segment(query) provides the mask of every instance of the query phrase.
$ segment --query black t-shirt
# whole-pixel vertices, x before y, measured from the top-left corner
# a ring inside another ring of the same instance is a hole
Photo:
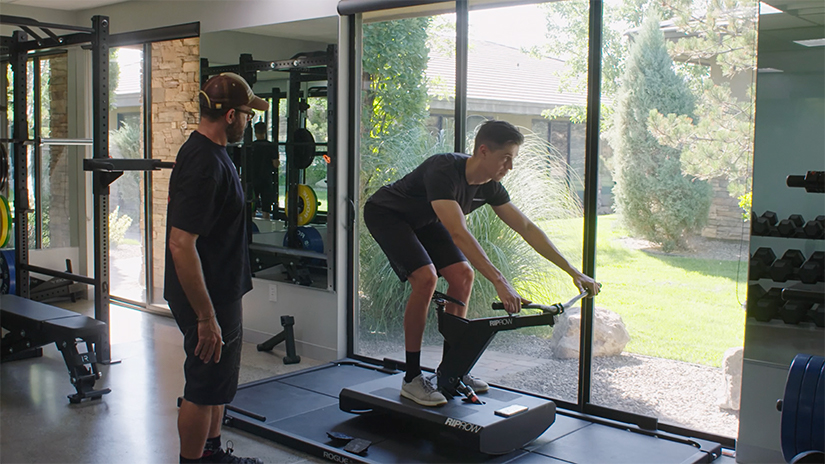
[[[510,202],[509,195],[501,183],[491,180],[481,185],[469,185],[465,173],[468,155],[459,153],[446,153],[432,156],[407,175],[393,183],[380,188],[367,202],[401,213],[414,230],[438,221],[438,219],[431,205],[431,201],[444,199],[457,201],[465,215],[486,204],[499,206]]]
[[[166,239],[168,243],[171,226],[198,235],[196,246],[201,262],[206,286],[213,304],[217,305],[238,300],[252,288],[246,228],[244,195],[237,172],[227,153],[226,148],[213,142],[195,130],[179,150],[169,184]],[[168,244],[166,252],[164,298],[169,301],[183,302],[187,300],[176,273]]]
[[[278,160],[278,148],[276,144],[267,140],[257,140],[252,143],[251,150],[251,159],[248,165],[252,179],[273,181],[272,174],[274,170],[273,161]]]

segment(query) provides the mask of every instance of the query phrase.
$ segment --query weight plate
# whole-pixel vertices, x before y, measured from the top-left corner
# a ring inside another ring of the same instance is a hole
[[[4,196],[0,195],[0,247],[6,246],[10,240],[12,233],[11,213],[8,201]]]
[[[820,371],[813,407],[812,428],[812,449],[819,450],[825,450],[825,363]]]
[[[292,140],[293,148],[292,152],[294,165],[298,169],[305,169],[311,165],[316,154],[316,146],[314,138],[310,131],[304,128],[299,128],[294,133]]]
[[[825,359],[819,356],[812,356],[807,364],[801,386],[797,409],[796,422],[796,447],[797,453],[813,450],[812,443],[813,405],[815,398],[817,386]]]
[[[317,196],[312,188],[304,184],[298,184],[298,214],[297,225],[302,226],[308,223],[314,219],[317,213],[318,203]],[[289,206],[288,203],[289,194],[287,191],[284,211],[288,215]]]
[[[319,232],[314,227],[303,226],[305,227],[298,227],[296,232],[302,249],[319,253],[323,253],[324,249],[323,240]],[[285,235],[283,242],[283,246],[287,246],[288,236]]]
[[[790,462],[793,457],[797,454],[796,445],[796,419],[799,397],[802,383],[808,362],[812,356],[804,354],[797,354],[791,364],[786,382],[782,408],[780,436],[783,455],[786,461]]]
[[[16,282],[15,259],[15,254],[14,250],[0,250],[0,294],[16,294]]]

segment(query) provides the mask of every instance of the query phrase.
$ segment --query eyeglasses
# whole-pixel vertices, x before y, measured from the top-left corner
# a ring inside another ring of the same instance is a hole
[[[254,113],[253,111],[249,111],[239,108],[235,108],[235,111],[238,112],[243,113],[249,116],[249,118],[250,118],[254,117]]]

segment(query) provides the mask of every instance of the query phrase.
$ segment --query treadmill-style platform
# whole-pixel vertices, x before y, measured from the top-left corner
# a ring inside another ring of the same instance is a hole
[[[556,406],[552,401],[539,397],[491,387],[489,391],[478,396],[486,404],[474,404],[463,401],[460,397],[452,397],[445,406],[435,408],[422,406],[398,394],[404,374],[400,373],[343,389],[340,394],[340,408],[345,411],[374,410],[404,415],[411,420],[419,420],[421,426],[429,426],[446,437],[452,436],[457,445],[467,447],[485,454],[497,455],[509,453],[531,442],[549,428],[555,419]]]
[[[344,387],[354,391],[373,384],[377,389],[388,388],[398,392],[401,382],[398,373],[386,371],[380,367],[352,360],[343,360],[247,384],[240,387],[234,401],[227,409],[225,424],[332,462],[398,463],[405,462],[438,463],[456,462],[527,463],[635,463],[639,464],[698,463],[712,462],[721,456],[721,444],[657,431],[644,430],[634,425],[581,415],[575,412],[558,409],[551,427],[529,444],[502,455],[490,455],[456,444],[454,434],[445,437],[441,428],[426,420],[400,419],[397,415],[377,412],[354,414],[339,409],[339,394]],[[330,432],[370,441],[370,446],[360,454],[344,451],[347,441],[330,438]],[[545,399],[493,387],[490,392],[478,396],[490,404],[507,394],[522,395],[517,401],[527,403],[530,398],[554,404]],[[456,405],[448,404],[458,420],[469,423],[484,423],[482,417],[474,417],[463,409],[479,406],[470,404],[465,405],[455,398]],[[400,403],[401,398],[387,398]]]

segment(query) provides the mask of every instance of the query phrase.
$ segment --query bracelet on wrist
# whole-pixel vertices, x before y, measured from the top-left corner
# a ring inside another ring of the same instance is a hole
[[[201,319],[197,319],[197,323],[206,322],[207,322],[214,318],[215,316],[213,313],[212,315],[206,318]]]

